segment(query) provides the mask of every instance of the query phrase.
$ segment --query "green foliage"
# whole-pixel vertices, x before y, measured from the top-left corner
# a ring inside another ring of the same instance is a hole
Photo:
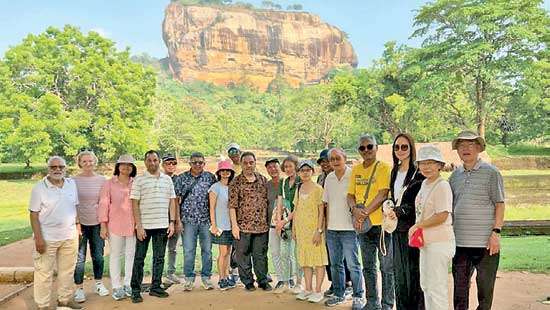
[[[293,5],[288,5],[286,9],[290,11],[290,10],[301,11],[303,10],[303,5],[301,4],[291,4]]]
[[[81,147],[89,147],[105,159],[111,159],[123,152],[140,154],[150,145],[154,145],[154,140],[147,134],[153,115],[150,107],[156,83],[153,71],[131,61],[128,51],[117,51],[113,42],[94,32],[83,34],[76,27],[66,26],[61,30],[51,27],[39,35],[28,35],[22,43],[8,50],[0,64],[0,84],[3,90],[0,94],[0,143],[3,159],[24,161],[28,164],[43,160],[50,154],[74,156]]]

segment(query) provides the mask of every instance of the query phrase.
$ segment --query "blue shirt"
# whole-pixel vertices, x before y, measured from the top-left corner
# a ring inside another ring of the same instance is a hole
[[[228,193],[228,186],[224,185],[219,181],[211,186],[209,191],[216,193],[216,205],[215,214],[216,226],[223,231],[231,230],[230,215],[229,216],[228,201],[229,196]]]
[[[184,223],[196,225],[210,223],[208,191],[212,184],[216,183],[216,178],[211,172],[203,171],[199,176],[195,177],[188,171],[175,177],[174,184],[176,195],[181,199],[180,206],[180,213],[183,224]],[[186,195],[185,199],[182,198]]]

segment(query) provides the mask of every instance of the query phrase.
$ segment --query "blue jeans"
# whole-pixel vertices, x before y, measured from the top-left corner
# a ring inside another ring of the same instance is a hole
[[[201,278],[210,278],[212,273],[212,248],[211,235],[209,230],[210,224],[200,224],[196,225],[194,224],[184,223],[183,240],[184,264],[184,275],[186,279],[191,280],[195,279],[195,262],[197,242],[197,237],[199,240],[201,251]]]
[[[359,234],[359,239],[361,248],[363,265],[363,272],[366,286],[367,296],[367,304],[365,308],[366,310],[392,309],[395,301],[394,286],[393,257],[393,252],[392,235],[384,232],[385,236],[385,241],[387,256],[383,256],[380,250],[380,242],[381,226],[373,226],[368,232]],[[382,304],[378,297],[376,260],[376,256],[379,259],[382,278]]]
[[[103,275],[104,265],[104,241],[100,236],[100,224],[91,226],[81,225],[81,232],[82,234],[79,239],[79,246],[77,260],[74,273],[74,283],[78,285],[82,284],[84,279],[85,266],[87,247],[89,242],[92,261],[94,277],[95,280],[101,280]]]
[[[361,266],[359,260],[359,248],[357,235],[355,231],[344,231],[328,230],[327,232],[326,241],[328,246],[331,264],[332,284],[335,295],[339,297],[344,297],[345,281],[344,258],[346,262],[350,273],[353,289],[353,297],[362,297],[364,292],[363,279],[363,275],[361,271]]]

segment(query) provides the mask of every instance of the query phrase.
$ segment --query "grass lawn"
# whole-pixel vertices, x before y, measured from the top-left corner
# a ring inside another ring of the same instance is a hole
[[[550,156],[550,146],[546,145],[523,144],[513,145],[506,147],[502,145],[487,145],[487,151],[492,158],[498,158],[514,156]]]

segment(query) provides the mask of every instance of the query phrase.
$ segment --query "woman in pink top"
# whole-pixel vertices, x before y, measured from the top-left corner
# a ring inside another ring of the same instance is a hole
[[[449,183],[441,178],[440,172],[445,164],[439,149],[433,145],[427,145],[420,148],[416,161],[421,173],[427,178],[421,183],[421,188],[416,197],[415,203],[416,211],[416,223],[409,229],[409,239],[417,229],[422,229],[423,235],[423,245],[420,249],[419,267],[420,273],[420,285],[423,290],[426,310],[432,310],[436,309],[447,310],[449,305],[448,290],[448,270],[455,252],[455,246],[451,215],[452,209],[452,193]]]
[[[131,280],[135,249],[136,239],[134,233],[134,222],[132,212],[132,204],[130,198],[130,191],[133,179],[136,175],[137,171],[134,161],[131,155],[121,155],[117,161],[112,178],[105,183],[101,191],[99,210],[99,220],[101,224],[101,238],[105,239],[109,237],[110,251],[110,259],[109,266],[113,292],[112,295],[113,299],[118,300],[131,296],[130,280]],[[124,262],[125,268],[124,284],[121,283],[121,258],[124,253],[125,258]]]
[[[79,174],[73,177],[77,187],[78,197],[79,202],[77,206],[77,227],[80,234],[78,255],[74,275],[74,281],[77,287],[74,297],[75,301],[80,303],[86,300],[83,285],[87,248],[89,243],[90,253],[92,261],[95,284],[94,291],[101,296],[107,296],[109,292],[102,282],[104,267],[104,241],[100,237],[100,227],[97,210],[98,210],[100,191],[106,179],[104,176],[99,175],[94,171],[97,163],[97,158],[93,152],[89,151],[81,151],[76,158],[76,162],[81,170]]]

